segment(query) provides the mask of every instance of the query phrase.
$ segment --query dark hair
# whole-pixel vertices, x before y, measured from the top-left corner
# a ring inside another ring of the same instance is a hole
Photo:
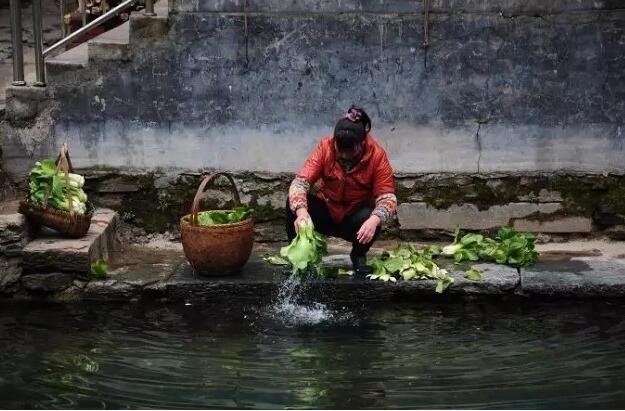
[[[346,116],[338,121],[335,127],[334,134],[334,139],[339,150],[351,150],[358,144],[365,140],[367,134],[371,128],[371,122],[369,117],[363,109],[352,105],[348,110]]]

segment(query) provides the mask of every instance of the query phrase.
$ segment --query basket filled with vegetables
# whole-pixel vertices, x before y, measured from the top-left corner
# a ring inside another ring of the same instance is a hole
[[[86,235],[90,227],[93,211],[91,206],[87,204],[87,197],[83,189],[84,177],[73,173],[66,143],[64,144],[56,162],[49,160],[37,161],[31,171],[29,177],[29,194],[26,200],[20,203],[19,212],[26,216],[31,230],[36,232],[42,225],[53,229],[67,237],[77,238]]]
[[[192,203],[191,213],[182,217],[180,221],[180,229],[183,248],[186,257],[197,274],[208,276],[230,275],[236,273],[243,267],[250,257],[254,240],[254,226],[250,210],[240,205],[240,198],[233,178],[228,173],[215,173],[205,177],[200,184]],[[225,176],[230,184],[236,208],[230,210],[199,211],[199,204],[206,186],[219,176]]]

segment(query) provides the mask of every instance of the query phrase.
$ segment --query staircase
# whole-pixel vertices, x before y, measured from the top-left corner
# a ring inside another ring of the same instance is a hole
[[[27,86],[16,87],[12,86],[6,89],[5,121],[0,123],[0,133],[3,137],[2,145],[3,167],[13,181],[23,181],[29,171],[33,158],[45,158],[52,157],[60,145],[70,138],[67,131],[59,127],[69,110],[59,110],[60,101],[66,102],[76,95],[72,90],[82,90],[86,87],[93,87],[93,99],[87,107],[82,101],[71,107],[74,117],[81,117],[91,113],[104,111],[106,104],[114,104],[98,98],[98,90],[105,86],[98,82],[104,72],[119,72],[118,65],[132,64],[135,57],[134,50],[140,50],[143,55],[148,47],[158,44],[161,38],[167,35],[169,29],[168,18],[169,11],[168,0],[158,0],[154,6],[156,16],[147,16],[140,12],[131,14],[129,21],[89,41],[67,51],[46,59],[46,87],[31,87],[32,79],[27,78]]]
[[[91,62],[114,61],[124,62],[132,60],[132,39],[137,39],[149,34],[166,32],[168,19],[168,0],[159,0],[154,5],[156,16],[146,16],[141,13],[131,14],[129,21],[99,36],[54,57],[46,59],[46,67],[49,85],[53,87],[55,82],[64,79],[76,70],[88,69]]]

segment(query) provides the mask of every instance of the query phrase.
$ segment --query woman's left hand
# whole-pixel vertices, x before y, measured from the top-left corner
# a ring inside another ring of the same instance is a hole
[[[356,237],[359,243],[363,244],[367,244],[372,241],[375,234],[377,228],[381,221],[379,217],[375,215],[372,215],[365,221],[357,233]]]

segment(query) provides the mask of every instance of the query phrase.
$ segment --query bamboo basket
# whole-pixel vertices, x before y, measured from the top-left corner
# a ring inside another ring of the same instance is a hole
[[[197,274],[207,276],[218,276],[235,274],[245,265],[251,255],[254,239],[254,224],[252,218],[248,218],[240,222],[202,226],[198,224],[199,203],[206,187],[210,183],[218,176],[223,176],[228,179],[235,203],[235,207],[240,205],[240,198],[233,178],[228,173],[215,173],[205,177],[198,188],[192,204],[191,213],[182,217],[180,221],[180,229],[183,248],[186,257]],[[233,211],[231,210],[217,210],[221,211]]]
[[[32,203],[28,194],[27,199],[21,202],[18,211],[26,217],[27,222],[30,234],[35,234],[40,231],[41,226],[45,226],[55,230],[66,237],[75,238],[79,238],[85,236],[89,230],[93,213],[93,209],[88,209],[86,214],[79,214],[58,210],[47,206],[47,199],[50,193],[47,193],[44,205],[37,205]],[[73,172],[67,144],[63,144],[56,161],[57,166],[56,173],[64,172],[67,184],[68,178],[68,173]],[[70,198],[70,209],[72,204],[71,196]]]

